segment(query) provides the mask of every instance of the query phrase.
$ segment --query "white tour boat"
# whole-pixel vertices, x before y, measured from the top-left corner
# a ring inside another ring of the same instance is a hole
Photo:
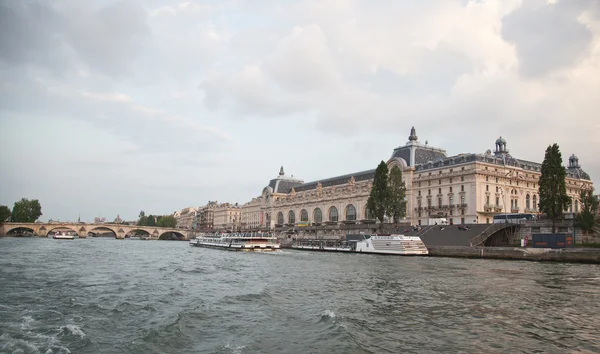
[[[234,251],[276,251],[280,250],[280,245],[277,238],[266,234],[243,233],[245,234],[225,234],[207,235],[189,241],[190,245],[209,248],[224,249]]]
[[[300,250],[306,250],[340,252],[368,253],[377,254],[408,255],[428,255],[428,250],[419,237],[395,234],[385,235],[364,235],[366,234],[352,235],[348,234],[345,241],[333,240],[299,240],[291,247]]]
[[[75,236],[66,234],[65,232],[57,232],[53,235],[53,239],[59,239],[72,240],[76,237]]]

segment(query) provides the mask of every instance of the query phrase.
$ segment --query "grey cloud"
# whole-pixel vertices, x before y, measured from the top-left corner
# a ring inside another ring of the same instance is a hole
[[[89,2],[69,3],[64,6],[53,6],[41,1],[24,2],[12,1],[0,5],[0,58],[12,64],[30,64],[53,71],[73,70],[74,60],[79,59],[93,70],[97,70],[106,75],[120,76],[129,74],[133,64],[143,46],[143,41],[150,33],[146,22],[147,16],[146,11],[136,2],[126,0],[109,4],[99,9],[92,9]]]
[[[543,0],[525,1],[522,7],[505,17],[502,24],[502,35],[505,40],[514,43],[519,60],[520,72],[526,76],[536,76],[543,75],[557,69],[570,67],[587,54],[592,38],[590,30],[583,24],[578,21],[578,17],[592,5],[593,1],[583,0],[563,0],[553,4]]]
[[[51,7],[39,2],[28,2],[13,0],[0,3],[0,59],[11,65],[31,64],[48,68],[54,71],[62,71],[68,68],[69,64],[64,59],[65,54],[63,49],[65,26],[65,18]]]

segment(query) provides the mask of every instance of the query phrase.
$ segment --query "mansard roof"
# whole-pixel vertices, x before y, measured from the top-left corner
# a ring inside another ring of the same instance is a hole
[[[295,191],[306,191],[316,189],[319,182],[323,188],[334,186],[346,184],[353,176],[356,182],[364,181],[373,179],[375,175],[375,169],[369,170],[353,173],[325,179],[315,181],[302,184],[294,188]]]

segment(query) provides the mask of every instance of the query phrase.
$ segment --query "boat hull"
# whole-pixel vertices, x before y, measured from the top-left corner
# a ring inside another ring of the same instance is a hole
[[[360,234],[360,240],[341,242],[336,242],[333,245],[331,241],[315,240],[311,241],[307,244],[297,244],[292,246],[292,249],[307,251],[334,252],[374,254],[410,256],[422,256],[430,254],[420,238],[401,235],[375,235],[366,237]]]
[[[53,239],[68,240],[72,240],[76,237],[73,236],[63,235],[55,235],[54,234]]]
[[[270,252],[279,251],[280,249],[279,245],[253,245],[249,246],[245,245],[240,245],[218,244],[213,244],[197,242],[194,246],[199,247],[217,249],[225,250],[229,251],[248,252]]]

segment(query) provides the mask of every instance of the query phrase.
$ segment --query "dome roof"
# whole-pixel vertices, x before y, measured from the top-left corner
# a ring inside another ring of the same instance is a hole
[[[570,160],[578,160],[577,156],[573,154],[572,154],[569,159]]]
[[[496,141],[496,144],[501,144],[499,143],[506,144],[506,140],[500,136]]]

